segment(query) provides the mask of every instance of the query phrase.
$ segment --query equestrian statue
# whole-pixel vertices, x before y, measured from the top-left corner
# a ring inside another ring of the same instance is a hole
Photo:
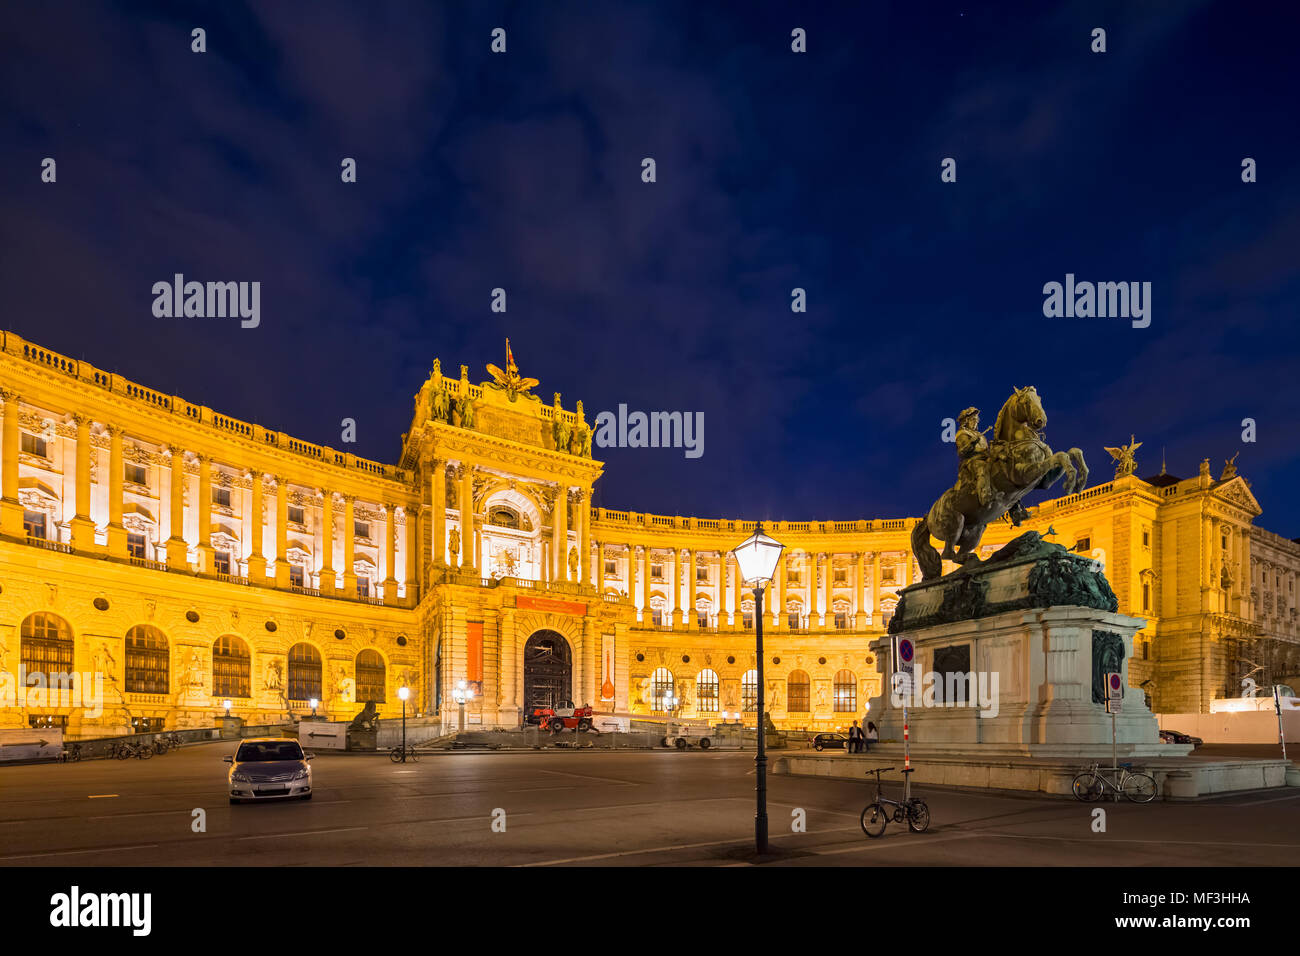
[[[1020,500],[1032,490],[1046,490],[1062,477],[1064,493],[1071,494],[1085,488],[1089,471],[1080,448],[1054,452],[1042,436],[1047,419],[1035,387],[1017,388],[998,413],[990,441],[979,429],[979,409],[969,408],[960,413],[955,441],[960,463],[957,483],[940,497],[911,533],[912,549],[921,568],[923,582],[942,577],[942,560],[950,560],[966,568],[980,563],[976,553],[987,525],[1005,516],[1017,527],[1028,514]],[[932,545],[931,536],[943,543],[942,553]]]

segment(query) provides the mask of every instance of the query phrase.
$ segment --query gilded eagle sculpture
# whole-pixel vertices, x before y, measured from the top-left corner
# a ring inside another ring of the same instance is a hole
[[[508,337],[506,343],[506,367],[504,371],[492,363],[487,363],[486,369],[493,376],[496,385],[506,391],[510,401],[514,401],[519,394],[527,395],[531,389],[539,384],[539,380],[520,376],[518,369],[515,363]]]
[[[971,408],[961,413],[966,440],[957,444],[961,463],[957,484],[943,494],[911,532],[912,549],[921,568],[923,582],[942,577],[942,560],[952,560],[964,568],[981,563],[976,553],[987,525],[1007,515],[1015,526],[1028,514],[1020,502],[1032,490],[1045,490],[1064,477],[1064,493],[1071,494],[1086,486],[1088,471],[1081,449],[1054,452],[1042,437],[1047,418],[1034,386],[1017,388],[998,413],[991,440],[986,442],[978,429],[978,410]],[[931,535],[943,543],[942,553],[931,543]]]

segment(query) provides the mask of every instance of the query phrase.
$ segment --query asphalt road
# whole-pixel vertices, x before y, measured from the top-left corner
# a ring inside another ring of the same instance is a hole
[[[193,746],[154,759],[0,767],[0,866],[589,865],[749,865],[753,831],[753,755],[733,752],[446,753],[422,757],[417,764],[395,765],[385,756],[319,754],[314,763],[314,800],[232,807],[224,789],[231,742]],[[770,828],[778,866],[929,866],[938,865],[1121,866],[1293,865],[1300,857],[1300,788],[1273,790],[1193,803],[1106,804],[1106,833],[1093,832],[1093,806],[1057,797],[1008,795],[923,787],[934,817],[930,831],[919,836],[892,822],[881,839],[867,839],[857,822],[870,788],[855,781],[770,776]],[[791,832],[796,809],[806,817],[806,832]],[[194,831],[195,809],[205,810],[205,831]],[[496,810],[504,811],[504,833],[492,829]]]

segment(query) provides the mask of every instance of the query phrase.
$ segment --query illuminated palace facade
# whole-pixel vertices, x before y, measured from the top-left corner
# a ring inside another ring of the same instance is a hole
[[[415,397],[414,416],[397,461],[385,464],[298,439],[156,391],[5,333],[0,358],[0,670],[12,674],[103,673],[103,713],[27,696],[0,710],[0,727],[63,726],[72,738],[213,725],[226,703],[249,724],[274,724],[310,713],[350,720],[371,699],[384,717],[401,713],[397,687],[411,687],[410,711],[457,722],[452,691],[463,679],[474,687],[469,724],[516,727],[526,705],[568,698],[609,713],[655,715],[670,689],[685,717],[753,720],[757,694],[752,595],[741,586],[729,550],[755,528],[754,521],[684,517],[592,508],[591,494],[604,466],[592,459],[585,415],[529,395],[530,379],[470,384],[467,366],[454,378],[435,368]],[[1296,588],[1300,545],[1253,526],[1261,510],[1242,476],[1211,477],[1207,461],[1194,478],[1124,477],[1036,507],[1027,526],[1103,561],[1123,611],[1147,618],[1129,671],[1160,712],[1205,711],[1213,698],[1239,694],[1240,677],[1253,668],[1256,683],[1300,683]],[[766,703],[779,727],[837,728],[859,718],[882,684],[869,643],[882,635],[900,589],[920,578],[908,547],[912,518],[773,522],[765,527],[788,548],[765,606]],[[1005,524],[989,530],[986,555],[1015,533]]]

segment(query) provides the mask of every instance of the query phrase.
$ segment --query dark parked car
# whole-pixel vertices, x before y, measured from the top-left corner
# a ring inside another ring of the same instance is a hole
[[[1195,747],[1201,746],[1204,741],[1200,738],[1196,737],[1174,730],[1160,730],[1159,733],[1161,741],[1165,743],[1182,744],[1189,744]]]
[[[839,733],[832,732],[817,734],[813,739],[813,746],[815,750],[820,751],[827,749],[845,749],[847,744],[848,739],[847,735]]]

